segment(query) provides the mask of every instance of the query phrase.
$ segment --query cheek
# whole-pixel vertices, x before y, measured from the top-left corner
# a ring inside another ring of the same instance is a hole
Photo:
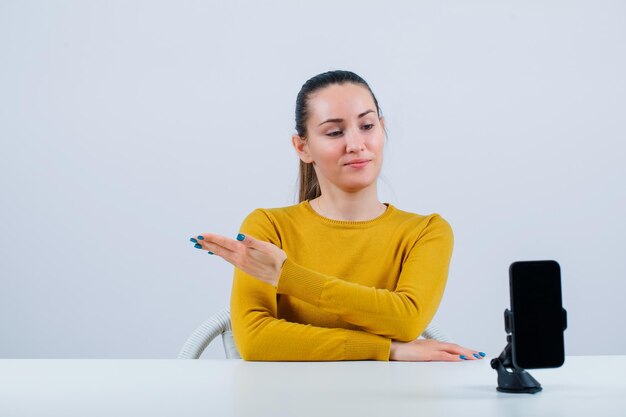
[[[320,159],[325,164],[332,165],[336,165],[337,161],[341,159],[342,156],[345,152],[345,147],[338,141],[330,143],[322,149],[320,149],[319,155]]]
[[[371,150],[378,154],[382,154],[382,152],[384,144],[384,139],[385,141],[384,135],[380,135],[379,137],[378,135],[370,139],[370,141],[369,146]]]

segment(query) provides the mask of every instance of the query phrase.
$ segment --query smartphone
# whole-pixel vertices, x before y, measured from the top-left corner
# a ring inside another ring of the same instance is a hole
[[[512,359],[515,366],[523,369],[546,368],[553,368],[562,366],[565,358],[564,351],[564,331],[566,327],[566,314],[562,304],[560,264],[553,260],[544,261],[520,261],[512,263],[509,269],[511,308],[512,317],[511,324],[511,331]]]

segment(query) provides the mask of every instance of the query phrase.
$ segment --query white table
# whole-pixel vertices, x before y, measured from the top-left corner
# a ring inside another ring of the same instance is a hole
[[[86,417],[109,416],[204,416],[264,416],[315,417],[338,416],[355,417],[378,416],[408,417],[421,416],[583,416],[587,417],[626,416],[626,356],[568,356],[562,368],[529,371],[544,387],[538,394],[507,394],[496,391],[496,373],[490,366],[490,358],[457,363],[432,362],[428,363],[362,361],[336,362],[247,362],[240,360],[160,360],[10,359],[0,360],[0,417],[40,416]]]

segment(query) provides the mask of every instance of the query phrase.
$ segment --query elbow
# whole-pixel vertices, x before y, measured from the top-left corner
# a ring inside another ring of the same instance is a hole
[[[425,326],[423,325],[423,321],[419,318],[411,318],[406,320],[396,329],[396,333],[391,338],[398,341],[403,342],[408,342],[412,341],[416,339],[421,335],[424,330]]]
[[[235,329],[235,326],[233,326],[233,337],[235,345],[240,357],[244,360],[249,361],[259,360],[257,357],[256,353],[259,350],[255,348],[254,337],[249,333],[241,334],[243,333]]]
[[[401,328],[393,339],[402,342],[409,342],[414,340],[418,338],[421,333],[414,324],[407,324]]]
[[[268,354],[268,349],[263,347],[266,343],[266,342],[260,329],[252,330],[247,326],[243,326],[241,328],[233,322],[233,338],[240,357],[246,361],[265,361],[272,360]]]
[[[260,350],[256,348],[253,338],[248,337],[241,340],[241,339],[236,342],[236,346],[239,354],[242,359],[246,361],[256,361],[265,360],[259,354]]]
[[[264,349],[262,345],[258,343],[255,343],[254,339],[250,339],[245,342],[241,346],[237,345],[238,350],[240,355],[243,360],[248,361],[274,361],[281,360],[279,356],[272,354],[271,350]]]
[[[421,334],[425,327],[423,323],[424,319],[421,306],[415,298],[406,296],[403,301],[405,302],[403,314],[397,318],[396,324],[391,338],[401,342],[408,342],[417,339]]]
[[[251,356],[250,353],[252,349],[251,348],[251,344],[249,340],[245,339],[242,340],[241,337],[234,337],[236,347],[240,357],[244,360],[249,361]]]
[[[238,346],[239,353],[242,359],[246,361],[255,361],[260,359],[255,355],[255,351],[251,344],[248,343],[241,346],[242,347]]]

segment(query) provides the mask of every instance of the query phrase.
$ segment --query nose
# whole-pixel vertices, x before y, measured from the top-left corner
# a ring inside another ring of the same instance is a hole
[[[348,153],[353,152],[358,152],[363,149],[364,149],[365,145],[365,135],[359,131],[353,132],[345,135],[346,141],[346,150]]]

